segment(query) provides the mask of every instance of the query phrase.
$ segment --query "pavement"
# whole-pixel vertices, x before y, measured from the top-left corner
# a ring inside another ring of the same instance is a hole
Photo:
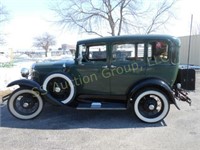
[[[76,110],[71,108],[51,106],[47,104],[44,108],[43,112],[36,118],[32,120],[25,121],[14,118],[8,111],[6,104],[1,104],[0,139],[1,143],[0,145],[1,149],[12,150],[51,150],[49,149],[58,150],[106,150],[164,150],[198,150],[200,147],[200,89],[200,73],[198,73],[196,77],[196,92],[189,92],[189,96],[192,100],[192,106],[190,106],[186,103],[182,102],[179,103],[181,110],[177,110],[175,106],[171,105],[169,114],[163,121],[155,124],[149,124],[141,122],[132,112],[131,110],[121,111],[94,111]]]

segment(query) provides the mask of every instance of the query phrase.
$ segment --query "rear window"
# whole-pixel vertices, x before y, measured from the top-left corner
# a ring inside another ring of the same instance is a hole
[[[148,59],[149,61],[153,61],[161,63],[167,62],[169,59],[169,47],[167,43],[168,42],[162,41],[156,41],[148,43]]]

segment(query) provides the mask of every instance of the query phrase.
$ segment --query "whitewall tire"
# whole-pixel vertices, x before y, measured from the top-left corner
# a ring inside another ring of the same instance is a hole
[[[134,111],[137,117],[144,122],[151,123],[155,123],[160,121],[164,119],[167,115],[169,111],[170,105],[169,107],[169,102],[168,98],[164,93],[159,90],[155,89],[147,89],[138,93],[136,97],[135,98],[134,107]]]
[[[59,73],[56,73],[49,75],[44,81],[42,86],[45,91],[49,91],[48,92],[51,96],[59,101],[60,101],[64,104],[66,104],[72,101],[75,95],[75,87],[72,81],[67,75]]]
[[[13,92],[8,101],[7,105],[9,110],[13,116],[19,119],[25,120],[32,119],[38,116],[41,112],[44,104],[42,99],[40,95],[36,92],[30,89],[17,89],[17,90]]]

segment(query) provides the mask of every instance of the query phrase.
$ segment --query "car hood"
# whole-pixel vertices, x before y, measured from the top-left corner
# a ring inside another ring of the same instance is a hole
[[[51,69],[63,67],[63,65],[68,66],[70,66],[74,64],[76,62],[72,59],[68,59],[70,60],[43,60],[45,61],[35,63],[35,64],[31,67],[35,69],[38,68],[53,68]]]

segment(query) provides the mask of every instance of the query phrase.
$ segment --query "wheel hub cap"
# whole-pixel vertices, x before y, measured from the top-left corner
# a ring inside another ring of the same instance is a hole
[[[60,87],[56,87],[55,90],[56,93],[58,93],[62,90],[61,89]]]
[[[29,105],[26,101],[23,105],[24,108],[27,108]]]
[[[155,106],[153,105],[149,105],[149,110],[154,110],[155,108]]]

